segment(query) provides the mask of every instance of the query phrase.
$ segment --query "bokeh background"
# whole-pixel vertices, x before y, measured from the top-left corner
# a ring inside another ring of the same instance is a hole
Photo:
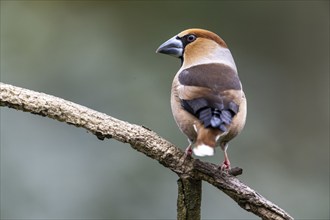
[[[286,210],[297,219],[329,219],[329,1],[1,1],[1,81],[7,83],[54,95],[80,104],[129,122],[147,126],[178,146],[187,147],[186,137],[180,133],[172,117],[169,103],[171,82],[180,64],[179,60],[154,53],[158,46],[169,38],[187,28],[198,27],[215,31],[224,39],[233,53],[248,100],[248,116],[245,131],[230,144],[229,153],[232,164],[244,168],[244,173],[240,179],[266,197]],[[177,176],[154,161],[132,149],[129,145],[110,140],[101,141],[84,130],[46,118],[6,108],[1,108],[1,218],[58,219],[172,219],[176,219]],[[254,215],[243,210],[227,196],[207,183],[203,183],[202,219],[257,219]],[[203,159],[217,164],[224,159],[219,149],[215,157]]]

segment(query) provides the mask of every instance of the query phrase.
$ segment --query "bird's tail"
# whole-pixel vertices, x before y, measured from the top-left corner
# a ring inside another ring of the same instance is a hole
[[[214,150],[216,146],[217,142],[217,140],[221,132],[219,129],[211,128],[206,128],[201,124],[199,125],[195,125],[195,129],[197,133],[197,139],[193,148],[193,153],[197,156],[213,156],[214,154]]]

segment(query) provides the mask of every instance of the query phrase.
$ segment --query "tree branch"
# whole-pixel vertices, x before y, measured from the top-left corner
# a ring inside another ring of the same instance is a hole
[[[238,179],[229,173],[220,172],[216,165],[204,162],[192,158],[184,160],[184,152],[149,129],[141,126],[122,121],[107,115],[88,108],[57,97],[2,83],[0,83],[0,106],[5,106],[16,109],[47,117],[79,127],[82,127],[89,131],[102,140],[106,138],[113,138],[124,143],[129,143],[131,147],[153,159],[154,159],[180,176],[187,176],[192,179],[206,181],[222,191],[230,197],[245,210],[253,213],[263,219],[269,219],[284,220],[293,219],[288,213],[243,183]],[[236,174],[240,172],[237,169]]]
[[[177,211],[177,220],[200,220],[201,218],[201,203],[202,185],[202,181],[200,180],[194,179],[188,176],[182,175],[178,181],[177,180],[178,188]]]

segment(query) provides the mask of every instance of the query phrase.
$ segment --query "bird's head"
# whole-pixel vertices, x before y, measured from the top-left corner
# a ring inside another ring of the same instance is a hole
[[[162,44],[156,51],[157,53],[161,53],[170,55],[181,59],[183,66],[187,66],[186,67],[198,64],[207,63],[222,63],[226,61],[235,65],[231,55],[224,40],[214,33],[210,31],[202,29],[195,29],[188,29],[183,31],[177,35],[171,38]]]

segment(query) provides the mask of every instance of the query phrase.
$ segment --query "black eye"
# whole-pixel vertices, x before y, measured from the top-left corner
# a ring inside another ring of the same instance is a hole
[[[192,34],[191,35],[187,35],[186,40],[187,38],[187,42],[190,42],[188,43],[195,41],[196,40],[196,36]]]

